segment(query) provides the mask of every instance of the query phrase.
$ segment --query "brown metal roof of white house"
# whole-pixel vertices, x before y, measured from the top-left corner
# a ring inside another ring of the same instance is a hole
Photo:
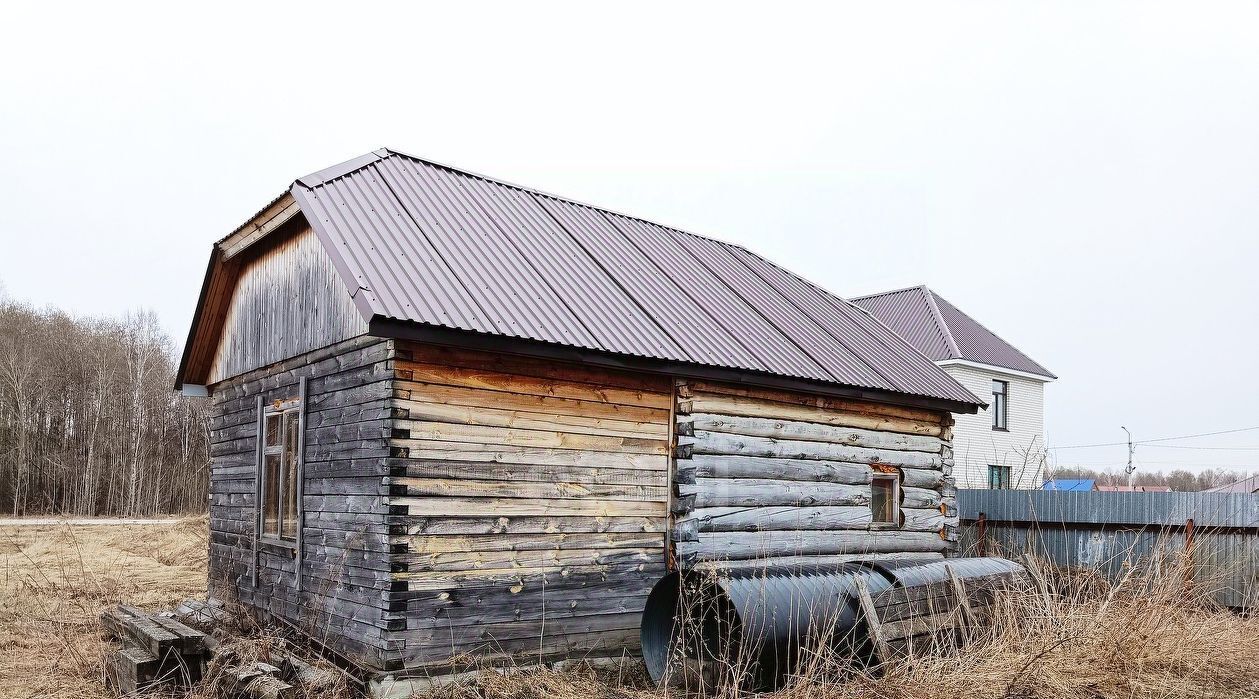
[[[290,191],[346,282],[364,318],[534,341],[611,354],[768,375],[944,401],[971,411],[980,401],[902,338],[854,306],[742,248],[383,149],[296,180]]]
[[[851,299],[853,303],[867,310],[933,360],[961,359],[1033,374],[1051,379],[1057,378],[1054,374],[924,285],[880,293]]]

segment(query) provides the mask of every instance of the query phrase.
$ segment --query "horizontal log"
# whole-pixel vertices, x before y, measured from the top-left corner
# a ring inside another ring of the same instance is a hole
[[[696,430],[694,435],[686,443],[679,437],[679,444],[689,443],[692,454],[702,454],[842,461],[862,463],[878,463],[901,467],[931,469],[940,467],[940,459],[938,455],[916,452],[864,448],[827,443],[745,436]]]
[[[695,454],[692,458],[676,460],[679,482],[693,482],[695,478],[749,478],[811,482],[841,483],[855,485],[870,484],[873,470],[866,464],[832,461],[746,456],[728,456],[704,454]]]
[[[903,508],[938,508],[942,502],[942,497],[938,491],[914,487],[902,487],[901,490],[902,495],[900,505]]]
[[[652,501],[577,500],[540,501],[520,498],[424,497],[392,497],[387,499],[388,505],[406,507],[406,515],[432,517],[485,517],[490,516],[507,517],[530,516],[656,517],[665,517],[667,513],[667,503]]]
[[[733,479],[697,478],[695,484],[678,484],[678,496],[685,498],[692,495],[694,508],[726,507],[814,506],[828,505],[833,506],[867,505],[870,501],[870,486],[829,483],[808,483],[797,481],[784,481],[753,479]]]
[[[923,531],[938,532],[947,524],[957,525],[957,517],[949,518],[937,508],[908,508],[902,507],[900,511],[903,519],[901,529],[907,531]]]
[[[425,440],[480,443],[488,445],[499,445],[596,451],[601,452],[650,454],[663,455],[668,454],[668,441],[663,439],[597,436],[542,430],[521,429],[413,421],[406,424],[410,438],[392,440],[393,446],[406,447],[413,446],[413,440]]]
[[[916,451],[941,454],[942,442],[938,437],[890,432],[774,418],[734,416],[704,413],[694,413],[679,419],[679,430],[683,435],[698,430],[783,439],[822,442],[880,449]]]
[[[800,556],[767,557],[747,560],[697,561],[693,564],[696,570],[727,570],[757,568],[797,568],[804,572],[821,569],[825,570],[852,561],[900,560],[909,558],[927,560],[942,560],[945,554],[938,552],[918,552],[894,553],[876,553]]]
[[[552,580],[558,583],[572,576],[591,574],[605,574],[618,568],[605,564],[591,565],[552,566],[529,568],[482,569],[474,572],[466,571],[410,572],[393,574],[395,580],[406,583],[408,590],[414,591],[431,590],[441,590],[466,584],[515,586],[527,584],[527,581]],[[663,554],[658,562],[634,565],[633,569],[646,574],[664,574],[665,564]]]
[[[391,486],[405,486],[407,496],[436,496],[553,499],[644,500],[664,502],[668,500],[668,489],[663,486],[629,485],[604,485],[576,482],[529,482],[493,480],[392,477],[388,479]]]
[[[864,529],[871,523],[872,515],[869,506],[825,506],[821,507],[714,507],[693,510],[685,519],[679,520],[675,526],[674,541],[693,540],[699,532],[776,531]]]
[[[483,407],[473,407],[432,403],[426,404],[409,401],[408,418],[395,420],[395,428],[408,430],[413,421],[443,422],[458,424],[560,432],[601,436],[632,437],[647,439],[668,439],[667,419],[656,422],[637,422],[596,417],[589,417],[580,414],[572,415]]]
[[[945,552],[949,545],[934,533],[890,531],[766,532],[746,533],[742,532],[700,533],[696,542],[676,542],[677,554],[685,561],[703,560],[743,560],[772,557],[839,554]]]
[[[668,394],[672,386],[671,380],[665,376],[634,371],[625,371],[576,363],[570,363],[449,347],[405,341],[398,341],[398,364],[405,368],[412,362],[416,362],[526,376],[555,381],[574,382]]]
[[[885,403],[830,397],[813,394],[739,385],[724,384],[699,380],[689,380],[687,388],[690,397],[704,393],[747,398],[834,411],[895,417],[931,424],[952,424],[952,417],[947,413],[923,409],[890,405]]]
[[[838,411],[828,409],[772,402],[757,399],[714,394],[696,393],[693,398],[678,403],[683,414],[704,413],[808,422],[878,431],[886,431],[938,437],[942,432],[941,424],[896,417]]]
[[[534,395],[549,396],[662,409],[668,409],[671,402],[670,394],[540,378],[489,371],[431,364],[397,361],[397,388],[412,389],[411,382],[434,384]]]
[[[587,533],[573,533],[454,535],[393,536],[389,538],[394,545],[403,544],[411,554],[423,554],[453,552],[474,552],[579,549],[658,548],[663,546],[663,536],[659,533],[637,532],[621,533],[617,532]]]
[[[412,439],[405,446],[409,457],[433,460],[592,467],[590,468],[612,468],[643,469],[667,472],[670,460],[667,454],[644,454],[617,452],[597,452],[577,449],[487,444],[476,441],[459,442]]]
[[[394,554],[394,560],[407,565],[407,573],[438,572],[456,572],[465,573],[472,578],[481,570],[525,569],[556,566],[560,567],[571,566],[604,565],[612,569],[632,569],[638,565],[665,561],[663,541],[653,548],[550,549],[543,550],[473,551],[469,552],[457,551],[422,553]]]
[[[945,476],[942,469],[920,469],[904,468],[900,470],[902,487],[916,487],[937,490],[943,485]]]
[[[393,405],[401,409],[412,410],[419,406],[438,404],[452,406],[482,407],[524,411],[554,415],[567,415],[658,424],[667,424],[670,412],[665,408],[654,408],[605,402],[600,400],[587,400],[544,395],[512,393],[501,391],[449,386],[412,381],[408,383],[409,399],[395,399]]]
[[[439,461],[415,459],[393,459],[391,465],[404,471],[406,476],[414,478],[469,479],[521,482],[574,482],[607,485],[649,486],[668,487],[668,476],[664,470],[625,469],[599,466],[566,466],[456,461]]]
[[[496,514],[489,516],[430,517],[394,516],[390,520],[403,528],[407,535],[525,535],[602,533],[606,532],[627,533],[664,533],[666,520],[661,516],[616,517],[598,516],[502,516]]]

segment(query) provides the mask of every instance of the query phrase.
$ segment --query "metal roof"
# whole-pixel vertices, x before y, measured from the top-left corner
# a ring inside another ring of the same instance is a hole
[[[917,286],[850,299],[853,303],[865,309],[882,321],[933,360],[962,359],[1033,374],[1051,379],[1057,378],[1053,373],[1001,338],[926,286]]]
[[[1042,489],[1046,491],[1091,491],[1095,490],[1095,481],[1092,479],[1051,479],[1043,484]]]
[[[862,310],[742,248],[384,149],[298,179],[290,190],[327,249],[365,317],[535,341],[602,352],[791,378],[952,402],[972,409],[981,402],[911,345]]]

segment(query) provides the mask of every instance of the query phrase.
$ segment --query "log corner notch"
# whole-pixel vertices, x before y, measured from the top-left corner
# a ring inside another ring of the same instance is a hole
[[[946,555],[955,548],[956,499],[952,481],[951,415],[942,412],[691,380],[675,383],[670,549],[680,564],[742,565],[833,560],[863,556]],[[893,473],[899,477],[901,514],[899,526],[874,525],[870,516],[871,481],[875,473]]]

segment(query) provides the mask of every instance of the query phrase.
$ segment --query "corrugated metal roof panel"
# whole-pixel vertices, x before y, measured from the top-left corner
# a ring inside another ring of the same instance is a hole
[[[934,393],[951,391],[958,384],[953,378],[929,361],[911,364],[902,359],[908,354],[920,354],[916,349],[881,323],[874,321],[850,303],[823,291],[816,286],[746,250],[734,249],[734,254],[740,258],[763,279],[787,298],[793,299],[794,305],[816,322],[834,338],[866,361],[872,368],[901,391],[908,393]]]
[[[851,299],[853,303],[865,309],[933,360],[962,359],[1044,376],[1048,378],[1058,377],[924,285]]]
[[[298,180],[291,190],[342,272],[359,287],[351,291],[379,318],[514,337],[621,354],[811,380],[974,405],[977,399],[880,324],[851,311],[847,303],[739,248],[392,152],[380,151]]]
[[[720,277],[703,265],[675,239],[670,231],[658,225],[627,217],[610,215],[609,219],[647,255],[655,259],[675,277],[694,306],[709,309],[723,326],[767,367],[781,367],[798,376],[830,381],[835,379],[745,301]]]

